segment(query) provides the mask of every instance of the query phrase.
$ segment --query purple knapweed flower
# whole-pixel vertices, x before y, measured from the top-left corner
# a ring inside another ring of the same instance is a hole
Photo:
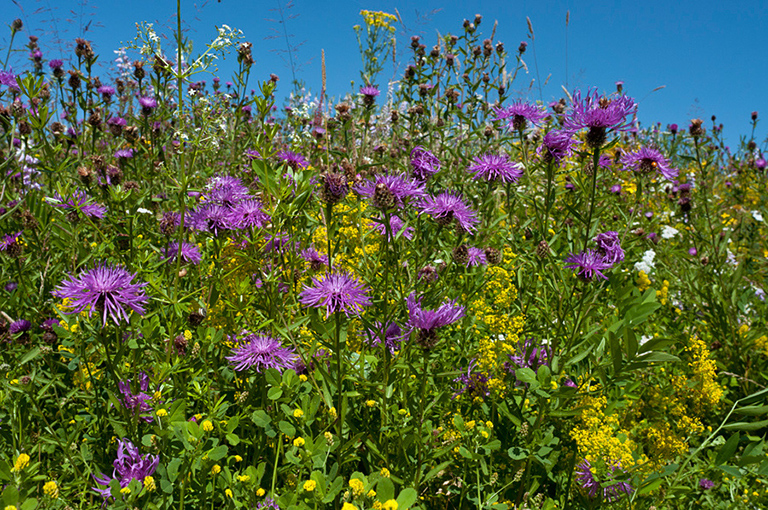
[[[107,102],[111,101],[112,96],[114,95],[116,91],[112,86],[103,85],[97,88],[97,92],[102,95],[103,100]]]
[[[120,159],[128,159],[133,157],[133,149],[127,148],[129,149],[121,149],[116,151],[114,155],[115,158]]]
[[[593,240],[596,244],[598,253],[603,256],[604,260],[612,266],[624,260],[624,252],[620,245],[620,241],[617,232],[613,231],[609,231],[597,235]]]
[[[444,192],[436,196],[428,196],[420,203],[419,207],[422,213],[429,214],[441,225],[446,226],[451,224],[455,220],[459,227],[466,232],[471,233],[475,231],[475,225],[479,222],[476,212],[464,203],[460,196],[449,192]]]
[[[17,83],[16,76],[10,69],[6,70],[0,71],[0,86],[4,85],[8,87],[11,91],[19,92],[20,90]]]
[[[473,159],[473,163],[467,170],[474,174],[474,180],[482,179],[488,181],[501,181],[505,183],[516,183],[523,174],[524,166],[520,163],[512,163],[506,155],[486,154]]]
[[[53,293],[56,297],[69,300],[67,310],[63,313],[72,314],[88,311],[89,317],[96,310],[102,317],[102,324],[106,325],[108,315],[117,325],[122,318],[128,323],[130,319],[126,306],[142,316],[145,312],[143,305],[147,303],[148,299],[143,289],[148,283],[132,283],[135,276],[120,266],[111,266],[103,263],[90,270],[82,272],[78,277],[70,276],[58,286]]]
[[[66,210],[73,209],[78,210],[84,214],[92,218],[103,218],[107,211],[106,207],[100,204],[92,202],[84,191],[77,190],[65,201],[63,197],[56,192],[52,198],[45,198],[52,206],[61,208]]]
[[[409,199],[425,197],[425,191],[423,183],[415,179],[410,179],[401,175],[382,175],[380,174],[356,186],[354,189],[359,195],[371,199],[371,204],[378,208],[385,209],[393,207],[403,207]]]
[[[258,199],[248,199],[240,202],[232,209],[229,215],[232,227],[238,229],[261,228],[271,221],[270,215],[263,211],[263,205]]]
[[[279,340],[265,334],[250,334],[238,340],[238,346],[232,349],[231,355],[226,358],[237,372],[253,369],[260,374],[271,367],[281,372],[292,367],[296,359],[296,354],[292,348],[283,346]]]
[[[373,321],[372,328],[366,328],[369,345],[376,347],[382,344],[382,335],[386,345],[390,352],[394,354],[398,349],[402,341],[408,334],[408,332],[403,332],[398,324],[390,321],[385,325],[377,321]]]
[[[431,176],[437,173],[440,169],[441,165],[439,160],[434,154],[422,147],[418,146],[413,148],[410,154],[410,160],[413,176],[421,181],[425,181]]]
[[[63,61],[59,59],[51,59],[48,63],[50,69],[53,70],[64,67],[63,66]]]
[[[148,454],[141,456],[137,447],[128,439],[123,439],[119,441],[116,461],[113,462],[114,469],[111,478],[104,474],[100,477],[92,475],[95,481],[100,485],[106,485],[105,489],[93,488],[96,492],[102,495],[105,499],[111,497],[111,490],[108,484],[114,479],[118,480],[121,488],[126,488],[134,478],[142,485],[145,478],[152,475],[158,467],[159,461],[159,456],[155,456]]]
[[[197,246],[186,242],[181,242],[181,260],[185,263],[191,263],[195,265],[199,264],[201,262],[202,258]],[[179,243],[174,241],[168,244],[165,251],[164,258],[171,262],[175,261],[179,253]]]
[[[590,462],[585,459],[576,466],[576,478],[582,487],[587,490],[588,495],[591,499],[595,499],[600,493],[604,502],[612,502],[616,501],[621,497],[621,493],[631,494],[633,490],[630,484],[626,482],[614,482],[612,473],[621,468],[617,466],[611,466],[611,473],[606,480],[599,480],[595,478]]]
[[[488,386],[489,377],[482,372],[475,371],[476,364],[476,360],[472,359],[469,364],[466,371],[452,381],[460,384],[452,396],[453,400],[465,394],[472,401],[477,398],[484,399],[490,395],[490,390]]]
[[[600,148],[605,142],[607,131],[627,129],[627,117],[636,113],[637,105],[631,97],[625,96],[600,96],[594,88],[582,98],[581,91],[575,91],[572,97],[571,109],[565,117],[564,126],[567,131],[575,132],[585,128],[589,130],[586,137],[587,145],[592,148]]]
[[[204,192],[206,200],[231,208],[243,200],[250,197],[250,190],[242,182],[239,178],[228,176],[216,176],[209,179]]]
[[[523,342],[519,342],[517,346],[514,354],[508,354],[509,362],[505,363],[505,367],[509,373],[514,374],[515,368],[529,368],[535,372],[542,366],[549,366],[550,353],[544,346],[535,344],[533,338],[528,338]]]
[[[309,247],[301,251],[301,255],[308,264],[310,269],[316,271],[323,267],[328,265],[328,256],[319,252],[313,247]]]
[[[706,478],[703,478],[699,480],[699,487],[705,490],[709,490],[710,489],[714,486],[714,482]]]
[[[146,116],[150,115],[152,113],[153,109],[157,107],[157,102],[154,98],[150,97],[141,97],[138,101],[142,109],[142,113]]]
[[[188,220],[186,223],[191,228],[198,231],[211,232],[214,236],[218,236],[222,231],[228,230],[232,230],[234,226],[230,210],[224,206],[214,203],[207,203],[194,210],[189,212]]]
[[[386,237],[388,242],[390,242],[399,235],[410,240],[413,238],[414,231],[414,227],[405,227],[405,222],[399,217],[393,214],[389,219],[389,230],[390,236],[387,238],[387,230],[384,222],[384,218],[380,218],[372,224],[372,227],[382,235]]]
[[[415,293],[411,293],[406,299],[406,303],[409,311],[409,318],[408,325],[410,329],[418,331],[418,335],[417,342],[426,350],[433,348],[438,339],[435,329],[449,325],[464,317],[465,313],[465,307],[457,304],[455,300],[443,302],[436,310],[426,310],[422,308],[422,297],[416,298]]]
[[[299,296],[299,300],[303,305],[319,308],[326,307],[326,319],[333,313],[343,312],[347,315],[357,315],[362,311],[363,307],[371,304],[367,288],[358,280],[346,272],[331,272],[319,277],[313,277],[311,286],[305,285]]]
[[[574,146],[579,143],[574,139],[571,132],[563,130],[553,130],[546,133],[542,141],[542,145],[536,151],[546,163],[553,162],[558,166],[563,160],[572,155]]]
[[[267,497],[261,502],[256,506],[256,510],[280,510],[279,506],[273,498]]]
[[[22,245],[19,241],[23,231],[19,231],[12,234],[8,234],[4,235],[0,241],[0,252],[5,252],[8,256],[16,257],[20,255],[22,251]]]
[[[608,278],[601,272],[611,267],[609,263],[605,260],[603,256],[595,250],[590,249],[577,254],[571,254],[565,261],[565,267],[575,270],[578,278],[586,282],[591,282],[596,275],[606,280]]]
[[[25,319],[21,319],[11,323],[8,330],[11,335],[27,332],[31,327],[31,322]]]
[[[10,293],[14,292],[18,287],[18,286],[17,282],[11,281],[10,281],[5,284],[4,289],[6,291]]]
[[[254,149],[246,149],[244,153],[246,157],[250,160],[258,159],[262,159],[262,157],[258,150]]]
[[[151,401],[153,397],[147,393],[149,386],[149,376],[143,371],[139,376],[139,385],[137,394],[132,392],[131,385],[131,379],[118,382],[118,388],[122,396],[121,402],[125,408],[135,414],[139,415],[141,420],[147,423],[153,422],[154,418],[146,415],[152,412],[153,408],[149,405],[148,401]]]
[[[762,170],[765,169],[768,164],[765,159],[761,157],[755,160],[755,166],[758,170]]]
[[[310,164],[308,160],[299,154],[291,151],[284,150],[277,154],[277,158],[286,163],[290,166],[295,169],[300,168],[307,168]]]
[[[624,169],[634,171],[643,174],[647,174],[656,171],[666,179],[672,182],[678,175],[678,170],[669,166],[669,162],[658,150],[650,148],[644,147],[637,151],[624,154],[621,158],[620,162]]]
[[[526,129],[528,123],[535,125],[540,124],[548,115],[545,109],[538,105],[534,105],[520,101],[514,101],[511,105],[504,107],[493,107],[493,111],[495,115],[494,121],[505,121],[507,130],[514,131],[522,131]]]
[[[487,265],[487,258],[484,250],[476,247],[468,247],[467,254],[467,258],[466,267],[473,267],[479,265]]]

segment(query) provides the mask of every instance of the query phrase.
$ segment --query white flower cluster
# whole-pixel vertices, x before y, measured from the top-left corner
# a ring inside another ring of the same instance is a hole
[[[642,271],[646,273],[646,274],[650,274],[655,266],[654,260],[655,258],[655,250],[649,249],[644,253],[641,261],[635,263],[634,267],[636,271]]]
[[[671,239],[675,237],[679,232],[678,230],[673,227],[669,226],[665,226],[662,228],[661,237],[664,239]]]

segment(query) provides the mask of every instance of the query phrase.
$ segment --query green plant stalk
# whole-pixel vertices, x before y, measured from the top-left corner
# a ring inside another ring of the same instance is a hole
[[[596,148],[593,154],[593,160],[592,183],[590,197],[589,210],[586,225],[586,230],[583,249],[586,250],[590,239],[591,228],[592,224],[592,218],[594,209],[595,195],[597,179],[597,175],[599,167],[600,148]]]

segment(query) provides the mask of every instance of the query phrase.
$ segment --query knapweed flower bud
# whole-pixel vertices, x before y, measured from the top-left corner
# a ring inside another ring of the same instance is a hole
[[[77,173],[80,180],[83,184],[88,185],[92,182],[93,173],[92,173],[91,169],[85,166],[81,166],[77,168]]]
[[[487,247],[484,251],[485,256],[488,263],[492,265],[499,265],[502,261],[502,255],[501,251],[495,248],[491,247]]]
[[[543,258],[547,257],[550,253],[550,247],[546,241],[542,240],[538,245],[536,250],[536,254],[539,258]]]
[[[394,195],[387,185],[382,182],[378,182],[375,187],[372,199],[372,205],[380,209],[388,209],[393,207],[396,201],[396,199]]]
[[[339,173],[327,173],[322,176],[323,182],[323,186],[319,196],[327,205],[333,205],[341,201],[349,192],[349,186],[344,175]]]
[[[454,248],[452,254],[454,262],[459,265],[464,266],[468,265],[469,257],[469,248],[465,243]]]
[[[758,117],[758,113],[757,111],[753,111],[751,114],[751,119],[752,121],[756,121]]]
[[[692,119],[689,128],[689,134],[695,138],[701,137],[704,134],[703,121],[700,119]]]
[[[519,54],[521,55],[525,53],[527,48],[528,43],[526,41],[522,41],[519,46],[518,49]]]
[[[23,21],[19,18],[15,18],[11,24],[11,29],[13,32],[17,32],[22,30],[23,26]]]
[[[146,73],[143,67],[144,63],[141,61],[134,61],[133,63],[134,69],[133,74],[140,83],[146,75]]]
[[[81,80],[79,71],[75,70],[69,71],[70,76],[68,82],[69,86],[73,89],[79,89],[81,84]]]

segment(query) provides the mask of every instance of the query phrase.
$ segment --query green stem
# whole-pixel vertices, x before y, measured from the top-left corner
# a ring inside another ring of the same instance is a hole
[[[592,182],[588,215],[586,225],[586,230],[584,242],[584,250],[586,250],[590,239],[593,213],[594,209],[595,193],[596,189],[597,175],[599,167],[600,148],[596,148],[593,155]]]

